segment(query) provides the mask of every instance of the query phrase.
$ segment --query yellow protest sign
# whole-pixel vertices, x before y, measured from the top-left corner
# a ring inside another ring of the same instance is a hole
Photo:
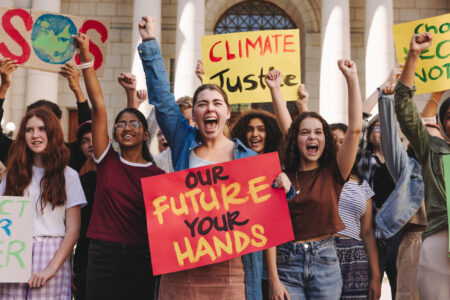
[[[445,90],[450,88],[450,14],[424,19],[411,22],[394,25],[393,29],[397,58],[400,63],[404,63],[407,55],[412,35],[426,32],[430,32],[433,37],[432,46],[421,54],[417,66],[415,76],[415,83],[417,87],[417,93],[420,94]]]
[[[202,36],[202,57],[205,70],[204,83],[214,83],[222,87],[227,93],[230,104],[243,103],[271,102],[270,92],[264,81],[264,76],[272,69],[279,69],[283,74],[283,78],[281,90],[285,100],[296,100],[298,87],[301,81],[300,74],[300,41],[298,28],[289,30],[278,30],[245,32],[206,36]]]

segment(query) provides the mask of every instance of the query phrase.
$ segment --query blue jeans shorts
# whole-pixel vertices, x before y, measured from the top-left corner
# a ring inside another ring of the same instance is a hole
[[[340,297],[343,283],[336,249],[334,239],[330,237],[319,241],[299,243],[290,242],[277,246],[277,267],[279,278],[287,290],[292,300],[302,299],[339,299]]]

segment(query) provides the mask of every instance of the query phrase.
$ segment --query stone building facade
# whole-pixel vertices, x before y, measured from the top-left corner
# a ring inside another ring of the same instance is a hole
[[[369,95],[384,79],[395,64],[395,54],[393,46],[391,28],[393,24],[450,13],[450,0],[273,0],[260,2],[271,2],[284,11],[301,31],[301,51],[302,79],[311,95],[310,104],[311,109],[318,111],[331,121],[342,121],[346,119],[345,112],[346,94],[344,80],[329,61],[335,61],[337,57],[351,57],[357,63],[363,97]],[[0,6],[33,8],[73,15],[96,17],[110,17],[112,22],[104,77],[100,80],[106,103],[111,129],[113,117],[126,105],[126,97],[122,88],[117,82],[117,76],[122,72],[133,72],[141,74],[135,48],[139,41],[136,25],[142,15],[149,14],[155,17],[162,52],[171,81],[175,81],[174,91],[176,97],[191,93],[199,83],[194,74],[196,60],[200,58],[200,37],[205,34],[213,34],[217,22],[228,9],[244,1],[238,0],[16,0],[0,0]],[[65,79],[49,73],[22,69],[15,72],[13,86],[4,105],[5,113],[2,125],[12,122],[18,126],[26,105],[40,98],[47,98],[59,104],[63,111],[63,127],[67,135],[74,130],[74,125],[69,122],[76,109],[75,100],[68,87]],[[419,108],[423,106],[428,95],[421,95],[418,99]],[[321,89],[321,82],[332,82],[332,88],[329,83],[326,89]],[[139,87],[145,88],[140,74]],[[142,110],[149,110],[144,104]]]

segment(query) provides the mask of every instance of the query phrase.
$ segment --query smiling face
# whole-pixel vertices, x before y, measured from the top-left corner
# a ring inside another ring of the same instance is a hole
[[[302,120],[299,126],[299,133],[297,137],[297,141],[298,149],[300,153],[300,159],[302,168],[305,169],[314,168],[319,166],[319,160],[323,153],[325,146],[325,136],[322,123],[319,119],[311,117],[307,117]]]
[[[254,151],[260,154],[264,153],[266,136],[266,131],[264,122],[259,118],[254,118],[249,121],[246,134],[247,142],[250,148]]]
[[[231,113],[222,95],[217,90],[205,89],[199,93],[193,109],[193,119],[196,123],[199,129],[201,134],[204,139],[214,139],[223,133],[223,129],[227,120],[230,118]]]
[[[140,148],[143,142],[147,140],[148,136],[148,132],[144,130],[143,125],[139,121],[136,115],[130,112],[124,112],[119,118],[115,126],[115,139],[119,144],[121,148],[126,147],[126,148],[139,146]]]
[[[45,150],[48,144],[48,140],[47,133],[45,129],[45,125],[42,119],[34,116],[27,121],[25,129],[25,141],[28,148],[32,151],[33,155],[41,155]]]

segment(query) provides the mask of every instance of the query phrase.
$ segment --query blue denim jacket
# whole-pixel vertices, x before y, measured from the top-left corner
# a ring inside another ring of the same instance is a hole
[[[201,136],[198,129],[190,126],[182,115],[176,103],[173,95],[170,91],[170,87],[159,47],[156,41],[154,40],[141,43],[138,47],[138,51],[142,61],[145,73],[149,98],[149,102],[155,106],[156,110],[156,118],[161,129],[170,146],[172,153],[172,159],[175,171],[183,170],[189,168],[189,155],[191,151],[202,144]],[[246,294],[246,300],[262,299],[261,281],[262,277],[262,263],[263,259],[262,252],[260,251],[242,256],[245,274]],[[256,155],[256,153],[246,147],[237,139],[232,139],[235,143],[234,152],[234,159],[238,159]]]
[[[401,142],[398,131],[397,120],[394,111],[394,95],[383,95],[380,91],[380,96],[378,101],[379,107],[381,142],[381,149],[388,169],[396,185],[396,187],[377,214],[376,219],[377,226],[385,238],[391,237],[407,224],[412,217],[418,210],[424,198],[424,185],[419,162],[414,159],[409,157]]]

